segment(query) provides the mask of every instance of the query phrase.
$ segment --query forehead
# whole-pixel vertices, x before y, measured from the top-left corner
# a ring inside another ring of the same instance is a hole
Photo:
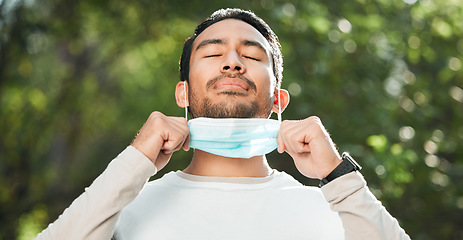
[[[228,40],[228,42],[233,42],[233,40],[241,41],[242,40],[250,40],[258,42],[270,53],[270,46],[268,42],[260,32],[251,25],[243,21],[235,19],[226,19],[215,23],[208,27],[203,32],[198,35],[193,44],[193,49],[196,49],[197,45],[203,41],[207,39],[219,39]]]

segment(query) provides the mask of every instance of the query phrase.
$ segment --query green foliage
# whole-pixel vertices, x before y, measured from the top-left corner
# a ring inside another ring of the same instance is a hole
[[[0,239],[29,239],[58,216],[132,139],[151,111],[160,111],[168,115],[183,116],[183,110],[176,106],[173,94],[175,85],[179,78],[178,63],[183,42],[192,33],[195,26],[216,9],[224,7],[239,7],[252,10],[267,21],[280,38],[285,58],[284,87],[290,91],[292,101],[283,116],[287,119],[299,119],[314,115],[320,116],[341,151],[349,151],[364,168],[363,173],[374,193],[414,239],[462,239],[463,231],[458,224],[463,221],[463,150],[460,146],[463,140],[463,4],[454,0],[362,0],[340,1],[300,0],[196,1],[88,1],[22,1],[0,0]],[[289,172],[305,184],[316,183],[299,174],[286,154],[271,153],[268,158],[273,167]],[[192,155],[181,151],[157,177],[168,171],[185,167]]]

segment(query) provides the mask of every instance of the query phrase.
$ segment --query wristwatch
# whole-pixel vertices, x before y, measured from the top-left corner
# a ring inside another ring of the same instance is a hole
[[[319,187],[320,186],[321,187],[335,179],[348,173],[355,171],[361,170],[362,167],[346,152],[345,151],[342,155],[342,161],[330,174],[320,181]]]

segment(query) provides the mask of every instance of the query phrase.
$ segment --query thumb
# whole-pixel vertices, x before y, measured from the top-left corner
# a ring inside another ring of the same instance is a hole
[[[280,134],[280,132],[278,132],[277,139],[277,143],[278,147],[277,150],[279,153],[283,153],[286,149],[286,147],[282,138]]]
[[[169,160],[174,152],[172,152],[168,154],[161,150],[158,155],[155,162],[155,165],[158,170],[158,171],[165,167],[169,161]]]
[[[182,146],[182,147],[185,151],[189,151],[190,147],[190,134],[188,134],[188,135]]]

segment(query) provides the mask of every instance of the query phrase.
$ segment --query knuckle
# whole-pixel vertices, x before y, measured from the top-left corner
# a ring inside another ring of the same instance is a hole
[[[286,128],[292,124],[294,122],[291,120],[283,120],[281,123],[280,128],[284,128],[282,129]]]
[[[306,119],[312,121],[317,122],[321,122],[321,119],[317,116],[311,116]]]
[[[288,124],[288,120],[283,120],[280,125],[280,129],[284,129],[287,125]]]
[[[175,119],[181,122],[187,122],[187,119],[184,117],[174,117]]]
[[[280,134],[280,135],[282,139],[283,140],[284,140],[288,139],[289,135],[288,131],[282,131]]]
[[[150,118],[155,119],[161,118],[165,115],[160,112],[156,111],[155,111],[150,114]]]
[[[292,140],[296,138],[297,134],[298,133],[293,131],[289,131],[285,133],[285,137],[290,140]]]

